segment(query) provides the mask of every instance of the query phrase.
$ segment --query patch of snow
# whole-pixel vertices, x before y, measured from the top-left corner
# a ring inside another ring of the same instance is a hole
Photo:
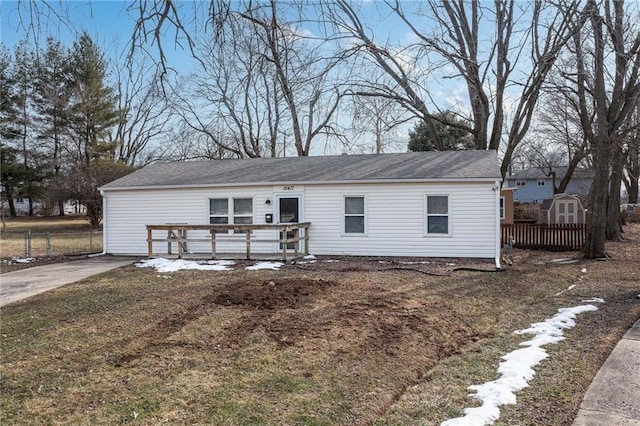
[[[580,260],[567,258],[562,258],[560,259],[554,259],[549,261],[549,263],[568,264],[576,263]]]
[[[582,303],[605,303],[604,299],[597,297],[595,297],[590,299],[584,300],[583,299]]]
[[[581,272],[583,273],[587,273],[587,268],[582,268]]]
[[[233,269],[229,267],[236,264],[231,261],[227,261],[223,260],[219,261],[205,261],[207,262],[190,261],[182,259],[176,259],[172,260],[164,258],[151,259],[143,260],[135,265],[138,267],[151,267],[155,268],[157,272],[161,273],[174,272],[181,270],[202,270],[225,271],[229,271]]]
[[[270,270],[280,270],[281,267],[284,266],[284,263],[278,262],[259,262],[251,266],[249,266],[244,269],[249,270],[261,270],[265,269]]]
[[[298,260],[293,263],[300,264],[312,264],[317,262],[317,260],[315,256],[313,255],[307,255],[302,258],[304,260]]]
[[[574,284],[572,285],[571,285],[566,289],[559,292],[555,294],[555,296],[559,296],[560,295],[566,291],[570,291],[572,289],[576,287],[576,285]]]
[[[12,261],[18,263],[24,264],[32,262],[36,260],[35,258],[29,257],[27,258],[12,258]]]
[[[322,262],[329,263],[341,262],[339,261],[341,260],[333,259],[325,259],[327,260],[323,260]]]
[[[551,318],[539,323],[533,323],[529,328],[515,331],[514,334],[534,334],[534,338],[519,344],[525,348],[515,350],[503,356],[498,368],[500,377],[496,380],[479,385],[473,385],[468,388],[476,393],[470,395],[482,403],[481,407],[465,408],[463,417],[455,418],[443,422],[440,426],[480,426],[493,424],[500,416],[499,406],[516,403],[516,393],[526,387],[535,374],[534,367],[549,355],[541,346],[556,343],[564,339],[564,330],[569,329],[575,326],[575,318],[578,313],[597,310],[597,306],[591,304],[559,309],[557,314]]]
[[[457,264],[455,263],[448,263],[445,265],[450,266],[454,266]]]

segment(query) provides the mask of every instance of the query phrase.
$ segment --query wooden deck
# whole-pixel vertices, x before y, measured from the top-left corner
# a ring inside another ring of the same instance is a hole
[[[188,243],[209,243],[211,248],[210,254],[212,259],[218,259],[220,255],[217,251],[217,244],[221,242],[238,242],[237,237],[232,239],[217,233],[232,231],[245,233],[245,259],[266,259],[266,255],[271,259],[281,259],[285,261],[292,256],[297,257],[302,254],[306,255],[309,251],[309,241],[308,230],[310,225],[309,221],[301,223],[270,224],[224,225],[200,225],[178,224],[146,225],[147,231],[148,258],[154,257],[153,242],[167,242],[167,255],[173,255],[173,244],[177,245],[177,257],[181,258],[189,252]],[[281,252],[267,253],[251,253],[252,243],[266,243],[278,244],[281,248]],[[256,238],[253,232],[259,230],[275,230],[283,238],[273,239]],[[209,238],[188,238],[188,231],[199,231],[209,231]],[[153,231],[161,231],[167,234],[162,238],[154,238]],[[303,250],[299,250],[301,241]],[[239,258],[240,254],[235,254],[235,258]],[[289,244],[293,244],[293,248],[289,248]]]

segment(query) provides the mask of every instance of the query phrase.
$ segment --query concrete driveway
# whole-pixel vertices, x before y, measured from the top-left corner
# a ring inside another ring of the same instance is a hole
[[[88,277],[131,264],[140,258],[130,258],[106,256],[97,257],[62,263],[51,264],[0,274],[0,307],[58,287],[81,280]]]

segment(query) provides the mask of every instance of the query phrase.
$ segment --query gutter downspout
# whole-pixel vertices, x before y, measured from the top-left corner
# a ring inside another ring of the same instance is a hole
[[[102,214],[103,222],[103,250],[101,254],[100,255],[102,256],[107,254],[107,198],[105,193],[104,190],[100,190],[100,193],[103,199],[103,204],[102,208],[103,210]]]
[[[494,193],[494,206],[495,228],[495,264],[497,269],[501,269],[500,261],[501,247],[501,230],[499,209],[500,197],[500,181],[495,181],[493,189]]]

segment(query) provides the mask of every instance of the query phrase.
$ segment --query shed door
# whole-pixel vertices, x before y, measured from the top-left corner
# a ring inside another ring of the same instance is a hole
[[[577,202],[574,200],[557,200],[558,216],[558,223],[565,224],[573,224],[577,223]]]

